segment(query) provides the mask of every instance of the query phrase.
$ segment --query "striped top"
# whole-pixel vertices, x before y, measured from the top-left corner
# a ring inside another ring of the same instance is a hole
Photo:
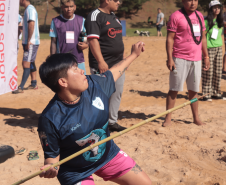
[[[35,23],[34,31],[30,41],[33,45],[39,45],[40,43],[39,25],[38,22],[38,14],[34,6],[33,5],[29,5],[25,10],[23,20],[23,39],[22,44],[27,44],[28,42],[28,22],[30,21],[34,21]]]

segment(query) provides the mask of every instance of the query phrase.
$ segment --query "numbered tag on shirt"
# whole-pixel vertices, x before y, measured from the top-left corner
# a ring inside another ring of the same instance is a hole
[[[197,37],[201,36],[200,30],[200,26],[197,24],[193,24],[193,26],[194,36]]]
[[[219,30],[215,28],[213,28],[213,32],[212,33],[211,38],[216,40],[217,39]]]
[[[66,31],[66,43],[74,43],[74,31]]]

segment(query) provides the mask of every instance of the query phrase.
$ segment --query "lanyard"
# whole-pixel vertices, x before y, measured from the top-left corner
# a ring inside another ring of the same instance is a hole
[[[200,32],[201,34],[200,40],[198,41],[194,35],[194,33],[191,21],[186,12],[184,8],[182,8],[182,12],[187,20],[191,30],[192,36],[194,41],[198,46],[200,44],[202,40],[202,35],[203,37],[202,32],[203,29],[201,20],[196,11],[195,12],[195,13],[198,18],[201,28]]]

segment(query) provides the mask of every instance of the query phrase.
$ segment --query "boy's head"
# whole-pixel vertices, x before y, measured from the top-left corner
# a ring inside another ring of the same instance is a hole
[[[47,58],[45,62],[40,66],[39,71],[40,76],[42,83],[43,83],[56,93],[60,92],[61,90],[64,86],[64,84],[62,84],[62,80],[66,80],[67,82],[68,75],[68,71],[72,68],[77,67],[77,63],[76,59],[74,55],[69,53],[65,53],[67,54],[55,54],[48,57]]]
[[[157,10],[158,13],[161,13],[161,9],[159,7]]]
[[[70,18],[72,17],[76,9],[75,1],[73,0],[61,0],[61,7],[63,14],[64,17],[69,19]]]
[[[198,7],[198,0],[182,0],[183,5],[185,10],[189,12],[194,12]]]
[[[100,0],[100,5],[104,6],[103,5],[106,7],[107,6],[111,12],[114,12],[118,10],[120,3],[121,5],[121,0]]]

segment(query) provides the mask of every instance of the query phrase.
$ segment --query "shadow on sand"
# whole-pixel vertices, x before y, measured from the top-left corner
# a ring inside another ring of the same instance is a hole
[[[38,121],[40,114],[36,114],[36,112],[30,109],[22,109],[4,108],[0,108],[0,114],[2,114],[6,116],[11,116],[11,118],[8,118],[4,119],[6,125],[7,124],[13,126],[19,126],[25,128],[37,127],[38,125]]]

